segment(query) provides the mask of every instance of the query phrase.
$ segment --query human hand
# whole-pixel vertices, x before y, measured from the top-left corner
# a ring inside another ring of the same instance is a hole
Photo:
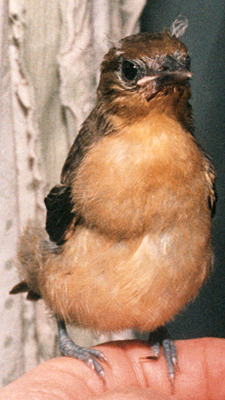
[[[145,343],[137,341],[128,341],[112,342],[97,346],[106,356],[111,366],[104,363],[104,367],[106,378],[106,386],[102,380],[83,363],[73,358],[63,357],[50,360],[40,365],[0,391],[0,400],[22,400],[98,400],[167,400],[205,400],[209,399],[221,400],[225,398],[225,340],[221,339],[205,338],[200,339],[181,341],[176,342],[179,360],[179,370],[176,374],[174,395],[172,392],[171,385],[168,378],[166,361],[162,355],[157,361],[144,359],[150,355],[149,346]]]

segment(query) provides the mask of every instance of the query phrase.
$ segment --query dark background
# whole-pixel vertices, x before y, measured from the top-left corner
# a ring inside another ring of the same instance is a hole
[[[181,40],[187,45],[192,62],[192,70],[194,74],[192,81],[192,91],[193,97],[192,102],[194,113],[196,130],[195,135],[203,147],[211,157],[216,170],[217,177],[216,184],[217,197],[216,212],[214,217],[213,240],[216,260],[214,270],[207,282],[201,290],[196,300],[192,303],[173,321],[167,326],[174,339],[181,339],[201,337],[206,336],[225,337],[225,201],[225,67],[225,3],[220,0],[207,1],[197,0],[184,1],[178,0],[149,0],[142,15],[141,26],[142,31],[154,32],[161,31],[165,28],[170,28],[174,20],[181,15],[188,18],[189,25]]]

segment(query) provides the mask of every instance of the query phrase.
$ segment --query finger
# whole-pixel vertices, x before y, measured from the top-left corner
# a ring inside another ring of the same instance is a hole
[[[22,398],[26,400],[51,400],[56,399],[71,400],[75,399],[84,400],[91,399],[95,396],[105,395],[122,388],[133,387],[138,387],[142,389],[151,388],[156,392],[174,400],[181,399],[190,399],[203,400],[209,399],[221,400],[225,398],[225,384],[224,380],[225,368],[224,354],[225,350],[225,339],[198,339],[187,341],[176,341],[178,352],[180,371],[176,374],[175,383],[175,393],[172,397],[170,383],[168,379],[166,363],[163,356],[156,361],[143,362],[140,360],[150,355],[150,349],[147,344],[136,341],[125,341],[109,343],[96,347],[104,353],[110,363],[110,367],[104,363],[106,382],[105,387],[101,379],[82,362],[68,357],[63,357],[49,361],[39,366],[0,391],[0,400],[18,400]]]
[[[159,393],[151,389],[144,389],[129,387],[129,388],[113,390],[114,391],[107,391],[102,394],[102,395],[95,397],[92,398],[92,400],[169,400],[169,397]]]

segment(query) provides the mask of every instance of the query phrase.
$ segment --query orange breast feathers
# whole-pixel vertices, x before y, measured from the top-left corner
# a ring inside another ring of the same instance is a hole
[[[134,236],[140,235],[147,231],[162,230],[175,219],[183,219],[193,218],[200,208],[203,213],[209,215],[207,199],[208,195],[203,168],[203,157],[190,134],[183,130],[178,122],[164,115],[153,114],[141,122],[120,129],[119,134],[107,136],[89,150],[80,167],[72,185],[72,193],[74,204],[74,211],[83,216],[88,227],[94,227],[109,237],[124,238],[128,239]]]

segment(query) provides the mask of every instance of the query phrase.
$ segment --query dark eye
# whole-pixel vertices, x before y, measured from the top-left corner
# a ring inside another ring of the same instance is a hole
[[[126,79],[127,81],[131,81],[135,80],[138,74],[138,68],[136,64],[128,60],[124,60],[122,63],[121,67],[122,77]]]
[[[189,55],[187,55],[186,60],[186,67],[189,71],[190,70],[191,64],[191,60]]]

